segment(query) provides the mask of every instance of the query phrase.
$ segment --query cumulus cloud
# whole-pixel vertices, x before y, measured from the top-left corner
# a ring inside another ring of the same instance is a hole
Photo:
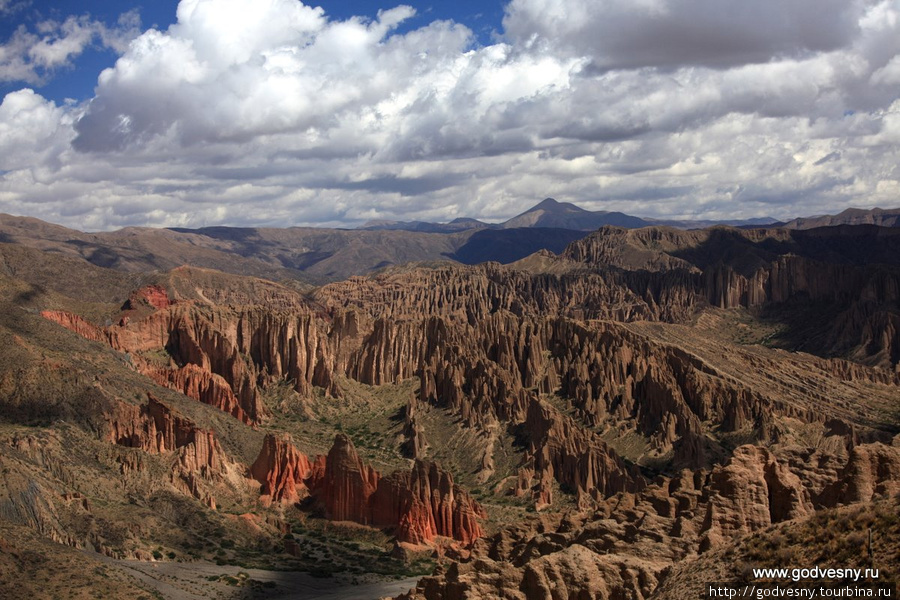
[[[506,7],[505,29],[495,43],[481,47],[464,24],[440,20],[412,30],[405,26],[416,12],[406,5],[383,10],[376,17],[339,20],[295,0],[181,0],[176,23],[164,31],[149,29],[128,43],[115,65],[99,74],[95,97],[82,106],[58,106],[27,89],[7,96],[0,110],[0,208],[85,228],[103,229],[127,225],[354,225],[373,218],[448,220],[462,215],[504,220],[548,195],[589,207],[657,217],[735,218],[769,215],[781,218],[858,206],[897,205],[900,186],[900,0],[763,0],[752,4],[720,0],[514,0]],[[54,49],[50,41],[41,54],[49,65],[71,60],[76,43]]]
[[[9,171],[28,168],[57,162],[59,154],[67,149],[71,132],[71,119],[63,109],[46,100],[32,90],[26,89],[7,94],[0,105],[0,170]]]

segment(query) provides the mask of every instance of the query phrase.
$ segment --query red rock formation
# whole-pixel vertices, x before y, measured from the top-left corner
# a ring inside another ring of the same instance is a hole
[[[396,527],[396,535],[399,541],[417,544],[430,542],[437,536],[449,537],[469,545],[483,534],[478,518],[487,518],[482,508],[463,490],[454,484],[451,475],[433,463],[416,460],[410,472],[398,471],[380,480],[372,499],[372,523],[381,527]]]
[[[266,413],[254,379],[254,369],[248,366],[234,342],[196,308],[189,305],[165,306],[159,301],[160,309],[140,319],[123,319],[120,324],[101,329],[72,314],[58,311],[47,311],[43,316],[60,324],[91,340],[109,343],[117,351],[132,353],[132,362],[138,370],[160,384],[177,390],[196,400],[215,406],[248,424],[258,423]],[[181,369],[162,368],[142,358],[139,353],[161,350],[169,351],[176,361],[183,365]]]
[[[193,474],[198,473],[202,476],[208,478],[221,474],[225,460],[224,454],[214,432],[193,428],[190,442],[178,448],[179,454],[179,464],[184,472]]]
[[[438,536],[449,537],[468,545],[482,535],[479,519],[487,518],[484,511],[466,492],[454,484],[452,476],[434,464],[417,460],[410,471],[396,471],[385,478],[360,459],[351,441],[344,434],[338,434],[327,456],[320,456],[313,464],[287,440],[268,434],[258,457],[250,469],[251,476],[262,485],[263,500],[295,502],[309,494],[321,505],[328,519],[340,521],[350,521],[393,530],[399,541],[420,544],[431,542]]]
[[[298,451],[288,439],[278,437],[272,434],[268,434],[265,439],[261,451],[250,469],[250,473],[253,478],[262,484],[261,493],[266,500],[294,503],[309,494],[304,481],[311,475],[312,466],[307,456]]]
[[[111,346],[118,351],[122,352],[137,353],[160,350],[165,348],[169,341],[171,327],[179,315],[189,310],[189,307],[173,307],[169,309],[156,311],[140,318],[125,319],[125,323],[105,328]]]
[[[139,407],[122,403],[118,404],[113,414],[108,416],[106,437],[108,441],[120,445],[139,449],[156,454],[172,451],[192,442],[196,431],[193,423],[172,413],[169,408],[148,394],[148,403]]]
[[[340,396],[336,374],[375,386],[419,375],[422,383],[418,400],[453,408],[466,425],[483,431],[522,424],[530,454],[518,492],[531,488],[539,504],[548,503],[554,479],[578,493],[583,503],[641,487],[635,474],[615,475],[622,460],[586,428],[613,426],[639,434],[657,456],[674,456],[680,465],[706,465],[708,441],[703,431],[737,432],[755,428],[768,439],[776,417],[792,417],[807,422],[825,419],[807,403],[782,401],[711,365],[707,360],[619,324],[576,321],[565,317],[590,315],[619,319],[679,320],[706,303],[705,295],[722,293],[738,302],[756,302],[762,292],[748,292],[740,283],[758,271],[729,272],[706,268],[703,276],[679,262],[657,263],[658,272],[622,270],[583,278],[591,260],[610,256],[607,250],[567,258],[584,264],[577,276],[533,275],[489,265],[470,269],[458,267],[393,274],[330,286],[318,296],[331,311],[326,317],[309,309],[275,311],[265,307],[227,308],[178,304],[105,331],[113,347],[134,352],[165,348],[182,368],[155,369],[156,380],[226,411],[245,422],[256,423],[266,415],[259,392],[272,381],[289,380],[300,394],[308,394],[315,385]],[[825,282],[812,283],[812,265],[787,259],[770,264],[777,286],[764,290],[765,302],[802,293],[827,293]],[[329,491],[326,506],[347,517],[362,519],[355,496],[342,508],[342,495],[367,495],[376,484],[366,477],[342,491]],[[689,246],[669,235],[642,233],[634,243],[684,249]],[[414,457],[423,451],[422,433],[412,416],[406,427],[407,447]],[[571,416],[562,417],[562,410],[537,409],[542,393],[562,395]],[[849,376],[874,379],[872,373],[835,362]],[[880,298],[890,298],[888,281],[871,292]],[[482,455],[485,473],[493,467],[489,448]],[[879,370],[883,379],[896,380],[896,374]],[[702,287],[718,279],[713,291]],[[323,479],[340,480],[338,471]]]
[[[380,477],[379,473],[361,460],[349,438],[342,434],[338,434],[326,458],[324,472],[321,480],[312,482],[310,486],[314,494],[324,507],[327,518],[339,521],[352,521],[364,524],[371,524],[370,498],[377,488]]]
[[[554,478],[577,494],[580,504],[593,500],[598,500],[622,491],[637,491],[646,484],[635,467],[628,467],[605,443],[590,432],[578,427],[571,419],[559,414],[550,407],[535,401],[530,405],[525,425],[530,437],[529,454],[540,479],[534,492],[537,504],[541,507],[552,503],[550,483]]]
[[[839,473],[836,481],[823,491],[820,502],[827,506],[870,501],[877,497],[885,497],[900,493],[900,448],[879,443],[859,445],[853,448],[845,468]]]
[[[407,417],[403,430],[403,434],[406,439],[402,446],[402,450],[407,457],[416,458],[416,459],[424,457],[428,447],[428,443],[425,436],[424,429],[414,418]]]
[[[96,326],[77,315],[64,311],[45,310],[40,313],[42,317],[57,323],[89,340],[107,343],[108,338],[104,330]]]
[[[708,485],[709,500],[703,527],[713,542],[758,530],[772,523],[804,516],[812,512],[813,508],[809,493],[798,477],[777,461],[771,453],[762,447],[746,445],[735,450],[728,465],[713,470]]]
[[[143,305],[147,305],[155,309],[164,309],[175,303],[169,298],[168,293],[164,287],[157,285],[148,285],[133,291],[122,308],[125,310],[133,310],[137,309]]]
[[[155,368],[150,365],[140,370],[160,385],[174,389],[193,399],[215,407],[233,416],[248,425],[253,424],[253,420],[244,412],[227,381],[220,376],[193,364],[188,364],[183,367],[175,369],[171,368]]]

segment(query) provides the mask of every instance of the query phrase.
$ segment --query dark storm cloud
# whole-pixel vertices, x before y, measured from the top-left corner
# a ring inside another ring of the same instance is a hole
[[[778,56],[799,56],[842,48],[850,43],[859,30],[858,21],[863,9],[862,1],[832,0],[759,0],[752,2],[740,0],[603,0],[595,2],[583,2],[575,0],[513,0],[509,5],[504,23],[508,35],[520,43],[537,40],[579,55],[589,55],[596,69],[627,69],[649,66],[671,68],[687,65],[700,65],[718,68],[767,61]]]
[[[462,177],[458,175],[435,175],[435,176],[416,178],[405,178],[393,176],[386,176],[367,179],[359,181],[338,181],[326,179],[315,179],[310,182],[310,187],[350,190],[362,190],[379,193],[397,193],[404,197],[417,196],[445,189],[456,185]]]

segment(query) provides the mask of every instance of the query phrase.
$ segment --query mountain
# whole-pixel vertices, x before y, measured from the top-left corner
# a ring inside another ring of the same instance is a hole
[[[700,229],[722,225],[744,228],[770,227],[777,226],[789,229],[810,229],[829,226],[870,224],[886,227],[900,227],[900,209],[861,209],[849,208],[838,214],[799,218],[783,223],[769,217],[723,220],[668,219],[641,218],[619,212],[599,211],[588,211],[568,202],[559,202],[551,198],[547,198],[528,210],[500,224],[488,224],[475,219],[459,218],[445,224],[416,221],[410,222],[388,221],[372,221],[359,228],[365,230],[399,230],[438,233],[448,233],[473,229],[497,229],[550,228],[583,231],[593,231],[606,225],[630,228],[638,228],[650,226],[666,226],[681,229]]]
[[[856,224],[805,230],[604,226],[590,233],[539,227],[444,233],[283,229],[126,230],[104,234],[82,233],[31,220],[0,216],[0,431],[0,587],[2,597],[65,597],[72,584],[102,597],[255,597],[394,595],[411,600],[466,598],[680,598],[696,595],[708,582],[748,580],[754,566],[779,566],[792,556],[807,565],[878,566],[885,582],[900,574],[898,507],[900,488],[900,229]],[[358,274],[317,284],[303,281],[313,267],[354,260]],[[525,249],[524,239],[540,250],[511,262],[461,263],[485,254],[511,259]],[[449,260],[422,262],[422,253],[439,246]],[[546,250],[566,235],[573,237],[556,251]],[[332,253],[303,265],[310,252]],[[386,255],[399,262],[372,270]],[[570,212],[548,203],[541,212]]]
[[[665,220],[636,217],[619,212],[601,211],[588,211],[570,203],[556,201],[552,198],[547,198],[528,210],[500,224],[490,224],[471,218],[458,218],[448,223],[436,223],[417,221],[406,222],[400,221],[370,221],[358,228],[364,230],[399,230],[434,233],[448,233],[473,229],[496,229],[549,228],[582,231],[592,231],[607,225],[630,228],[639,228],[652,225],[676,227],[682,229],[697,229],[719,225],[726,225],[738,227],[762,227],[776,224],[777,220],[770,218],[758,218],[742,220]]]
[[[884,209],[876,208],[868,210],[853,208],[849,208],[836,215],[828,215],[798,218],[780,225],[788,229],[810,229],[820,227],[846,225],[875,225],[885,227],[900,227],[900,208],[890,209]]]
[[[549,227],[580,230],[595,230],[605,225],[610,225],[634,228],[646,226],[648,223],[642,219],[616,212],[599,211],[595,212],[587,211],[570,203],[561,203],[551,198],[547,198],[527,211],[501,224],[505,228],[540,227]]]

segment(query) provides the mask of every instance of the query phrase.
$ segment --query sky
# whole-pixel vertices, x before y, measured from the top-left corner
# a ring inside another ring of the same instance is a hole
[[[730,219],[770,216],[778,219],[838,212],[847,207],[900,207],[900,0],[527,0],[397,4],[366,0],[305,5],[295,0],[157,0],[143,4],[124,0],[0,1],[0,212],[34,217],[90,232],[132,226],[356,226],[373,219],[448,221],[461,216],[504,221],[549,196],[593,210],[614,210],[644,217]]]

